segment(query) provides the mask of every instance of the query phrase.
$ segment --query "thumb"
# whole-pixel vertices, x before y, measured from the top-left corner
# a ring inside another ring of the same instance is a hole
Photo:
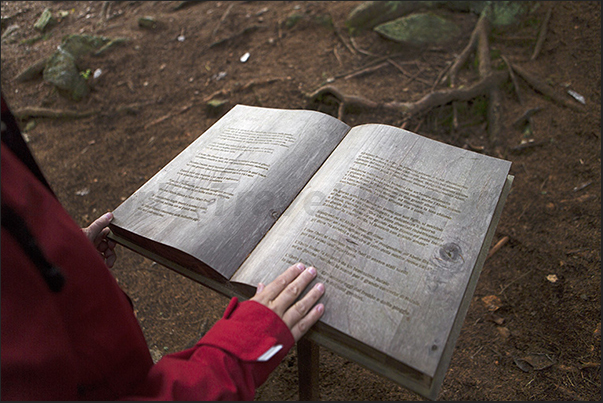
[[[91,242],[92,240],[93,244],[99,235],[109,224],[113,218],[113,215],[110,211],[94,221],[87,227],[83,229],[84,232]]]

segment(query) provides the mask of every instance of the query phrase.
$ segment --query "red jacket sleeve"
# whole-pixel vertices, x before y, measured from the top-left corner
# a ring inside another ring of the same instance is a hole
[[[224,315],[193,348],[165,356],[152,367],[138,395],[126,397],[126,400],[253,400],[256,388],[262,384],[279,364],[293,345],[294,341],[292,334],[280,317],[268,308],[254,301],[240,302],[233,297]]]
[[[295,342],[285,323],[273,311],[256,302],[232,300],[222,319],[191,349],[165,356],[157,364],[153,364],[142,332],[125,295],[91,243],[55,198],[2,142],[2,179],[1,194],[3,213],[6,205],[22,219],[45,258],[59,268],[65,279],[64,287],[56,293],[49,288],[32,257],[28,255],[12,233],[2,225],[1,254],[1,382],[2,398],[8,400],[229,400],[253,399],[256,389],[278,365]]]

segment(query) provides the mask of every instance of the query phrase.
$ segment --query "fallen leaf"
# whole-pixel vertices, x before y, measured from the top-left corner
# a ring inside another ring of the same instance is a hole
[[[548,354],[532,353],[534,354],[529,354],[523,357],[513,357],[514,361],[519,368],[525,372],[530,372],[536,370],[542,370],[552,366],[555,362]]]
[[[494,295],[490,295],[482,298],[482,302],[486,305],[487,309],[493,312],[497,310],[501,307],[502,303],[502,302],[498,296]]]
[[[497,327],[497,329],[499,333],[504,340],[508,339],[510,335],[510,332],[508,328],[504,327]]]

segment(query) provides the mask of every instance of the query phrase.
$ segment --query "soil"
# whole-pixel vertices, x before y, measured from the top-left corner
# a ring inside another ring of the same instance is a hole
[[[385,39],[372,31],[358,32],[352,42],[343,22],[358,2],[214,2],[197,2],[175,10],[179,2],[46,2],[2,1],[2,92],[14,112],[29,107],[98,112],[80,119],[30,117],[21,121],[29,144],[62,204],[82,227],[119,204],[235,104],[302,109],[318,109],[337,116],[337,108],[327,103],[309,103],[306,95],[327,83],[350,95],[358,95],[377,102],[413,101],[432,91],[447,88],[437,80],[467,44],[478,15],[442,10],[437,11],[459,23],[463,33],[444,46],[411,47]],[[431,138],[510,160],[515,180],[493,242],[509,240],[486,261],[438,399],[443,400],[601,400],[601,158],[601,2],[543,2],[529,17],[510,27],[493,30],[489,38],[493,65],[500,66],[502,56],[539,78],[581,111],[560,104],[518,78],[522,103],[510,81],[501,87],[503,124],[497,149],[490,145],[483,97],[457,103],[459,127],[451,127],[452,105],[438,106],[410,119],[382,109],[348,109],[342,119],[351,126],[372,122],[401,126]],[[112,272],[132,300],[153,357],[178,351],[196,341],[220,317],[229,300],[118,245],[118,260]],[[129,38],[127,42],[99,55],[84,58],[79,65],[81,71],[101,69],[101,76],[91,80],[92,93],[77,103],[63,96],[40,76],[22,83],[14,79],[20,72],[56,49],[65,34],[80,33]],[[327,400],[425,400],[418,395],[322,348],[320,354],[320,399]],[[296,352],[294,348],[257,393],[256,400],[298,400]],[[69,12],[43,36],[32,27],[46,7]],[[477,66],[471,61],[460,70],[459,81],[467,86],[478,79]],[[532,59],[537,37],[549,6],[552,10],[542,50]],[[532,116],[531,132],[516,129],[513,124],[526,110],[542,108]],[[397,63],[347,78],[385,55]],[[157,20],[155,28],[140,28],[137,20],[148,15]],[[209,109],[206,104],[209,99],[227,101],[221,109]],[[585,97],[584,106],[566,94],[570,89]],[[20,27],[5,37],[9,25]],[[239,58],[249,51],[249,59],[244,63]]]

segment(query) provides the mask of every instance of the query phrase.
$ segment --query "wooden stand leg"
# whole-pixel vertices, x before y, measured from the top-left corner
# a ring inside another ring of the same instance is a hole
[[[302,338],[297,343],[298,368],[299,396],[299,401],[317,401],[320,399],[319,392],[319,384],[318,380],[319,368],[319,346],[306,338]]]

